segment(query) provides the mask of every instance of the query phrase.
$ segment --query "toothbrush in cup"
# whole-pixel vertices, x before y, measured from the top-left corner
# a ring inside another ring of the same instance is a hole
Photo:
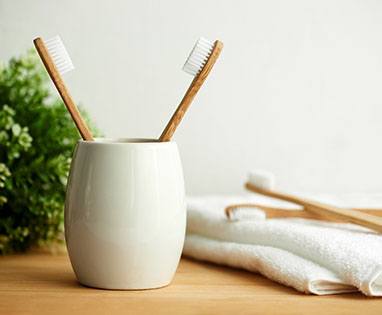
[[[50,77],[57,89],[76,126],[81,135],[84,140],[90,141],[94,140],[90,130],[83,119],[68,90],[61,76],[61,75],[74,69],[74,67],[69,55],[59,36],[56,36],[48,40],[44,41],[40,38],[36,38],[33,42],[40,57]]]
[[[195,77],[185,94],[181,102],[160,136],[159,141],[162,142],[170,141],[177,128],[194,98],[206,79],[220,54],[224,44],[218,40],[212,42],[204,38],[200,38],[194,47],[183,67],[183,70]]]

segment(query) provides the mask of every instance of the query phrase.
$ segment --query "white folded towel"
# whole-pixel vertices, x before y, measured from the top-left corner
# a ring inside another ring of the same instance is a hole
[[[368,296],[382,296],[382,236],[362,227],[349,224],[330,223],[321,221],[301,219],[263,219],[257,210],[252,218],[247,214],[239,217],[239,221],[228,221],[224,214],[224,208],[229,204],[245,202],[258,202],[254,194],[249,197],[215,197],[193,198],[188,201],[188,213],[187,232],[184,250],[184,254],[193,258],[258,272],[273,280],[303,292],[322,295],[355,291],[359,290]]]

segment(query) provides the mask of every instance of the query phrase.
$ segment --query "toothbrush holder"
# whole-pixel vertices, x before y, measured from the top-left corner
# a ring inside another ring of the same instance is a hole
[[[86,286],[107,289],[145,289],[162,287],[170,283],[178,266],[184,242],[186,221],[186,205],[182,167],[176,142],[161,142],[149,139],[105,139],[99,138],[92,141],[79,141],[75,149],[68,182],[65,209],[65,234],[67,247],[72,267],[79,282]]]

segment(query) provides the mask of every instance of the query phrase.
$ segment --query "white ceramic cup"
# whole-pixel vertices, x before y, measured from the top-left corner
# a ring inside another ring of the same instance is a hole
[[[178,265],[184,241],[186,217],[185,195],[182,168],[176,143],[144,139],[97,139],[93,141],[79,141],[74,152],[67,189],[65,209],[65,234],[68,251],[74,271],[79,282],[87,286],[109,289],[144,289],[161,287],[170,283]]]

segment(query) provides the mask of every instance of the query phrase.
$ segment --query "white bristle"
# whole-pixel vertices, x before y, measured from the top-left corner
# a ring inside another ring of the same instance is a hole
[[[264,220],[266,219],[266,215],[264,211],[259,208],[247,207],[240,207],[233,209],[228,219],[231,221],[237,221],[256,220],[256,221],[260,220]]]
[[[44,40],[45,45],[57,69],[61,75],[74,69],[74,66],[70,57],[59,35],[56,36],[47,40]]]
[[[184,71],[194,76],[198,74],[205,64],[209,57],[212,51],[214,46],[214,42],[212,42],[202,37],[197,41],[188,58],[183,67]]]
[[[275,179],[274,175],[270,172],[263,170],[255,170],[251,172],[250,171],[248,178],[249,183],[250,183],[257,187],[264,189],[272,190],[274,188],[275,184]]]

